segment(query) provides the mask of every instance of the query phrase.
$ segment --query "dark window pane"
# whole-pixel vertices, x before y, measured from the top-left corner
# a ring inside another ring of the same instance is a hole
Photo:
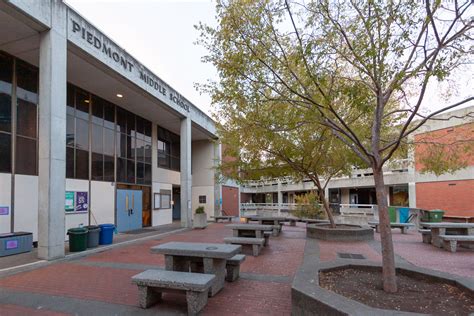
[[[37,103],[38,83],[38,72],[36,68],[18,59],[16,61],[16,70],[17,92],[17,96],[22,99],[30,102]]]
[[[117,145],[117,153],[118,157],[126,158],[127,146],[127,138],[126,134],[117,133],[116,142],[117,142],[116,147]]]
[[[76,130],[75,134],[76,138],[76,144],[77,148],[78,148],[89,151],[89,126],[88,121],[85,121],[81,119],[76,119]]]
[[[127,160],[127,183],[135,183],[135,162],[132,160]]]
[[[144,145],[145,145],[143,140],[137,139],[136,142],[136,155],[137,159],[136,160],[140,162],[144,162],[144,156],[145,154],[144,149]]]
[[[80,179],[89,179],[89,162],[88,151],[77,149],[76,150],[76,155],[75,160],[76,166],[75,178]]]
[[[137,182],[138,184],[142,184],[144,183],[145,165],[142,163],[137,163],[137,175],[136,173]]]
[[[104,105],[104,126],[113,130],[114,128],[115,130],[115,106],[112,104],[108,102],[105,102]]]
[[[94,95],[92,95],[92,122],[94,123],[102,126],[103,124],[104,109],[103,108],[104,100]]]
[[[74,147],[75,143],[75,132],[74,134],[75,126],[75,120],[73,116],[69,115],[67,115],[67,120],[66,129],[67,127],[66,134],[66,145]]]
[[[66,149],[66,177],[69,178],[74,178],[74,148],[68,147]]]
[[[91,172],[91,176],[92,180],[103,180],[103,155],[101,154],[92,153]]]
[[[145,119],[144,126],[144,133],[146,137],[150,138],[150,142],[151,141],[152,131],[152,123],[150,121],[146,121]]]
[[[114,159],[113,157],[104,155],[104,181],[108,181],[113,182],[114,180]]]
[[[0,131],[11,132],[11,109],[12,105],[11,103],[12,83],[13,66],[13,62],[11,58],[0,53]]]
[[[127,119],[127,113],[126,111],[122,109],[117,107],[117,131],[121,132],[122,133],[126,133]]]
[[[92,124],[92,152],[95,153],[103,154],[103,127],[95,124]]]
[[[16,160],[15,171],[17,174],[36,175],[37,173],[37,159],[36,148],[37,148],[36,144],[36,140],[32,140],[24,137],[17,136],[16,141],[17,139],[16,148]]]
[[[76,88],[76,104],[75,102],[76,108],[76,117],[89,121],[89,104],[90,103],[89,98],[89,94],[81,90]]]
[[[11,171],[11,135],[2,133],[0,133],[0,172],[10,173]]]
[[[145,164],[145,173],[144,184],[151,184],[152,180],[152,169],[151,164]]]
[[[127,136],[127,158],[132,159],[134,159],[135,155],[134,151],[135,149],[135,140],[133,137],[129,136]]]
[[[127,183],[127,160],[125,159],[118,158],[117,161],[117,182]]]
[[[135,129],[135,115],[129,112],[127,112],[127,134],[130,135],[134,135]]]
[[[152,160],[152,147],[151,143],[145,143],[145,162],[151,164]]]
[[[17,116],[17,135],[27,136],[33,138],[37,138],[37,104],[25,101],[18,99]]]
[[[70,115],[74,116],[75,115],[74,110],[74,89],[75,89],[73,85],[68,84],[67,89],[67,114]]]
[[[113,156],[114,154],[114,131],[107,128],[105,128],[103,129],[104,137],[104,144],[103,153],[106,155]]]
[[[140,139],[144,139],[144,126],[145,120],[142,118],[137,116],[136,119],[136,126],[137,138]]]

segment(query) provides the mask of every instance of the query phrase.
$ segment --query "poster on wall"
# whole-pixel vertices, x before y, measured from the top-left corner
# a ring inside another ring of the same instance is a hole
[[[88,192],[76,192],[76,204],[75,211],[78,212],[87,212],[88,210]]]
[[[0,206],[0,215],[9,215],[9,207],[7,206]]]
[[[68,191],[66,191],[65,194],[65,211],[68,212],[74,212],[74,192]]]

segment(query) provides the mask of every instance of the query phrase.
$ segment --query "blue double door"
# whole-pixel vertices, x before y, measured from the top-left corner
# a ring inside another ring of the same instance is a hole
[[[142,228],[142,220],[143,204],[142,200],[143,194],[141,190],[123,189],[117,189],[117,228],[118,232],[124,232],[128,231]]]

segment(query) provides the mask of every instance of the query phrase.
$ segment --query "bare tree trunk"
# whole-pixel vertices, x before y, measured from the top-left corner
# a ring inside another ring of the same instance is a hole
[[[335,229],[336,225],[334,219],[334,217],[325,196],[324,188],[322,187],[320,182],[318,178],[311,177],[318,190],[318,194],[324,209],[330,222],[330,227]]]
[[[388,211],[388,203],[385,188],[382,167],[373,167],[373,173],[375,184],[376,193],[379,218],[379,225],[381,241],[382,253],[383,287],[384,291],[391,293],[397,292],[397,287],[395,265],[394,251]]]

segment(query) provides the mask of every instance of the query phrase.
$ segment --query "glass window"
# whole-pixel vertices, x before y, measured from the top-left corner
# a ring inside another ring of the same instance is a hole
[[[66,149],[66,177],[69,178],[74,178],[74,148],[68,147]]]
[[[102,154],[92,153],[91,172],[91,176],[92,180],[103,180],[103,156]]]
[[[18,99],[17,116],[17,134],[24,136],[27,136],[33,138],[37,138],[37,104],[29,102]]]
[[[37,158],[36,150],[37,152],[36,140],[25,138],[17,135],[16,142],[16,159],[15,172],[19,174],[33,175],[37,175],[37,170],[36,166],[37,162],[36,156]]]
[[[134,159],[135,155],[134,151],[135,149],[135,140],[133,137],[129,136],[127,136],[127,158],[132,159]]]
[[[76,88],[75,90],[76,92],[76,100],[75,104],[76,108],[76,117],[80,118],[87,121],[89,120],[89,105],[90,101],[89,98],[89,94],[81,90]]]
[[[127,118],[126,116],[127,122],[127,133],[128,135],[132,135],[135,134],[135,115],[129,112],[127,112]]]
[[[104,127],[103,132],[104,141],[103,146],[103,153],[106,155],[113,156],[114,154],[114,131]]]
[[[206,195],[200,195],[199,198],[199,203],[204,204],[206,203]]]
[[[118,158],[117,161],[117,182],[127,183],[127,161],[126,159]]]
[[[144,184],[145,166],[143,163],[138,162],[136,165],[137,165],[137,175],[136,173],[137,183],[140,184]]]
[[[127,150],[127,138],[126,134],[117,133],[116,141],[117,143],[117,156],[119,157],[126,158]]]
[[[89,126],[88,121],[87,121],[80,119],[76,119],[76,132],[75,130],[76,138],[76,144],[77,148],[89,151]]]
[[[103,125],[104,109],[103,105],[104,101],[100,98],[94,95],[92,95],[92,123],[97,124],[101,126]]]
[[[75,112],[74,107],[75,109],[74,100],[74,86],[68,84],[67,89],[67,114],[73,116],[75,115]]]
[[[151,164],[145,164],[145,173],[144,180],[145,184],[151,184],[152,180],[152,169]]]
[[[108,156],[104,155],[104,181],[110,181],[110,182],[114,181],[114,160],[113,156]]]
[[[103,127],[95,124],[92,124],[92,140],[91,138],[92,144],[92,152],[94,153],[98,153],[102,154],[103,152]]]
[[[124,110],[118,107],[117,108],[117,131],[121,132],[122,133],[126,133],[127,119],[127,112]]]
[[[75,120],[73,116],[69,115],[67,115],[66,134],[66,145],[74,147],[75,145],[75,133],[74,131],[75,127],[75,123],[74,125]]]
[[[12,115],[11,111],[12,107],[11,101],[12,87],[13,65],[13,59],[7,56],[0,53],[0,131],[11,132],[11,119]]]
[[[76,149],[75,154],[75,178],[80,179],[89,179],[89,159],[88,152],[89,151],[85,150]]]
[[[38,103],[38,94],[38,72],[36,68],[18,59],[16,61],[16,70],[17,92],[17,97],[21,99],[29,102]]]
[[[113,130],[114,128],[115,130],[115,109],[114,105],[108,102],[104,101],[104,125],[105,127]]]
[[[135,161],[133,160],[127,160],[127,183],[135,183]]]
[[[11,135],[9,134],[4,133],[0,132],[0,172],[10,173],[11,171]]]

